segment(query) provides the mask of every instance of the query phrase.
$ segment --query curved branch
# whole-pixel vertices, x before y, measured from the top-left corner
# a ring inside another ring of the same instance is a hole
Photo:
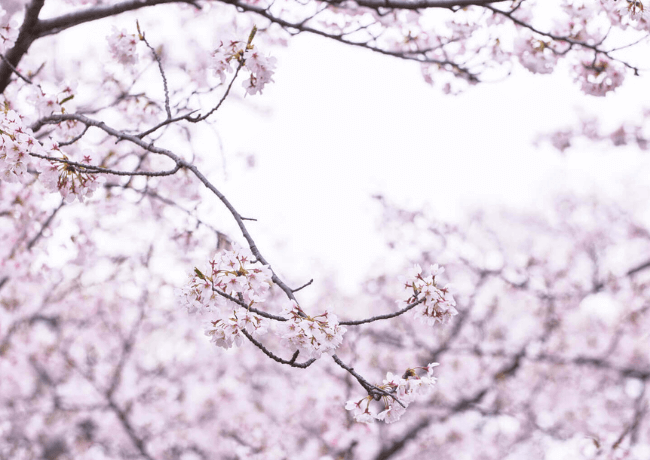
[[[266,318],[278,321],[288,321],[288,319],[283,317],[271,314],[260,310],[248,305],[244,302],[238,299],[218,290],[213,287],[213,291],[225,298],[235,303],[243,308],[259,315]]]
[[[316,361],[315,357],[303,363],[295,363],[295,358],[298,355],[294,353],[294,354],[291,360],[285,360],[279,357],[264,347],[260,342],[253,338],[251,334],[244,329],[239,330],[256,346],[261,350],[269,357],[275,361],[282,364],[286,364],[292,367],[301,368],[307,368]]]
[[[156,171],[152,172],[146,171],[136,172],[115,170],[91,165],[79,163],[64,159],[42,155],[34,153],[29,153],[30,156],[57,162],[76,167],[81,168],[86,172],[93,173],[100,173],[123,176],[143,176],[152,177],[172,175],[176,173],[182,167],[178,162],[173,169],[166,171]]]
[[[353,326],[369,323],[380,320],[393,318],[401,315],[409,311],[426,300],[427,299],[423,297],[415,302],[400,310],[396,312],[390,314],[380,315],[365,319],[361,320],[353,321],[343,321],[339,323],[340,325]]]
[[[469,70],[463,67],[459,64],[448,60],[435,59],[424,56],[425,51],[420,50],[410,51],[391,51],[376,47],[364,42],[356,42],[345,39],[345,34],[340,34],[336,35],[314,28],[304,25],[305,21],[295,22],[291,22],[273,15],[265,8],[258,6],[248,4],[239,0],[220,0],[224,3],[232,5],[244,11],[255,13],[286,29],[291,29],[309,33],[337,41],[346,45],[363,48],[377,53],[415,62],[434,64],[451,67],[470,81],[475,82],[479,81],[478,76]]]
[[[54,34],[77,25],[96,20],[118,15],[125,12],[136,10],[141,8],[163,4],[178,3],[182,3],[189,4],[198,8],[198,5],[192,0],[130,0],[124,2],[112,5],[87,8],[54,18],[39,21],[36,30],[38,38]]]
[[[353,2],[360,6],[376,9],[382,8],[387,9],[415,10],[435,8],[444,8],[448,9],[456,7],[479,6],[485,6],[491,3],[497,3],[506,1],[508,0],[356,0]],[[333,4],[337,4],[341,2],[326,2]]]

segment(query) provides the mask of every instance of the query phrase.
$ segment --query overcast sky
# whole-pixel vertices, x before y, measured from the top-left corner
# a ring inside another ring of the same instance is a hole
[[[632,78],[613,95],[598,99],[582,95],[566,70],[550,77],[533,76],[523,69],[515,69],[514,76],[502,82],[479,85],[460,96],[446,96],[423,81],[416,64],[333,43],[317,37],[297,36],[288,49],[275,54],[280,59],[274,83],[261,96],[248,100],[262,109],[255,115],[232,102],[219,113],[219,130],[223,140],[229,176],[224,189],[243,215],[259,219],[250,226],[271,261],[298,264],[308,280],[311,263],[333,271],[346,288],[352,289],[372,265],[382,258],[383,242],[377,233],[377,207],[370,196],[382,192],[389,200],[414,208],[426,203],[443,219],[462,219],[472,207],[495,208],[505,206],[531,210],[541,206],[557,190],[594,191],[613,197],[625,195],[627,186],[649,177],[650,163],[648,156],[642,157],[630,150],[609,151],[604,146],[576,150],[563,157],[548,146],[537,148],[531,144],[537,135],[576,121],[580,112],[600,114],[606,124],[636,117],[643,102],[644,78]],[[244,155],[255,155],[256,167],[243,173]]]

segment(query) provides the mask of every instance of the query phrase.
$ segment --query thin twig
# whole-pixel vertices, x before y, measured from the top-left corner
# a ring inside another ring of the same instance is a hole
[[[12,65],[10,61],[6,58],[4,54],[0,54],[0,56],[5,63],[15,74],[27,83],[32,85],[34,84],[29,78],[25,77],[22,73],[18,71],[16,67]]]
[[[243,66],[244,60],[242,59],[239,63],[234,75],[224,94],[216,106],[212,109],[204,116],[198,115],[194,117],[189,116],[185,118],[192,123],[196,123],[202,121],[206,119],[211,115],[218,110],[228,96],[231,89],[237,77],[239,72]]]
[[[292,290],[294,293],[299,291],[308,286],[312,284],[314,280],[312,279],[310,279],[310,281],[301,286],[297,288]]]
[[[172,118],[169,93],[167,79],[162,65],[161,58],[155,50],[149,43],[146,38],[144,32],[140,32],[139,22],[138,25],[138,30],[141,41],[143,41],[150,50],[154,57],[158,65],[159,71],[163,82],[165,103],[165,109],[167,116],[167,120],[171,120]]]

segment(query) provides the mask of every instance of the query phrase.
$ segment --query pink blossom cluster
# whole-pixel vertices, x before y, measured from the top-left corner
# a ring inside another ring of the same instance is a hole
[[[119,30],[113,26],[111,34],[106,37],[108,42],[110,52],[114,59],[125,66],[133,65],[137,62],[138,58],[136,51],[136,46],[139,40],[137,36],[133,34],[128,34],[125,29]]]
[[[267,320],[243,308],[237,307],[228,297],[244,302],[250,307],[265,302],[270,287],[272,272],[268,266],[254,264],[254,258],[250,250],[235,245],[232,250],[223,252],[210,261],[210,269],[205,274],[197,268],[188,285],[176,292],[189,313],[209,314],[211,318],[204,323],[205,332],[218,347],[230,348],[233,343],[239,346],[241,342],[241,330],[245,329],[249,332],[261,335],[268,329]]]
[[[241,344],[243,328],[253,334],[262,335],[268,331],[268,321],[248,308],[265,303],[272,280],[272,272],[268,266],[255,264],[254,257],[248,249],[235,245],[232,250],[222,252],[210,262],[210,269],[205,274],[196,268],[188,284],[177,292],[182,305],[192,314],[196,313],[210,315],[210,319],[204,323],[205,332],[216,345],[226,348]],[[341,344],[346,328],[339,325],[336,315],[328,311],[318,316],[310,317],[293,301],[283,309],[283,315],[289,317],[287,321],[280,321],[273,331],[287,347],[301,351],[305,356],[318,358],[323,353],[330,353]]]
[[[267,83],[273,82],[272,78],[276,65],[276,57],[265,56],[259,52],[254,50],[253,46],[243,41],[233,40],[226,40],[224,44],[223,40],[219,47],[213,52],[210,67],[223,84],[226,79],[226,73],[232,73],[235,65],[242,62],[244,67],[250,72],[250,76],[242,82],[247,94],[254,95],[262,92]]]
[[[444,272],[444,268],[436,264],[430,266],[430,275],[426,277],[422,275],[422,269],[418,263],[410,269],[407,277],[400,277],[400,281],[403,282],[405,288],[409,290],[413,293],[406,301],[396,301],[401,308],[405,308],[417,302],[421,302],[414,308],[415,318],[428,325],[435,325],[436,321],[442,324],[449,322],[453,316],[458,314],[455,301],[448,284],[443,287],[439,287],[437,282],[436,277]]]
[[[293,299],[289,305],[282,312],[290,317],[289,321],[281,323],[276,327],[276,332],[281,338],[285,346],[299,351],[310,358],[320,358],[322,353],[332,353],[342,342],[342,338],[347,329],[339,324],[337,316],[331,312],[327,311],[320,315],[312,317],[306,314]]]
[[[205,322],[204,327],[204,332],[206,336],[210,337],[210,341],[216,345],[226,349],[231,348],[234,343],[237,346],[241,346],[244,336],[241,330],[245,330],[253,335],[262,335],[267,333],[269,321],[249,311],[241,309],[239,312],[235,310],[229,315],[225,315],[220,318],[215,318]]]
[[[33,135],[30,129],[25,127],[20,117],[12,110],[0,111],[0,177],[7,182],[18,182],[25,183],[32,179],[32,175],[26,174],[29,167],[34,167],[40,174],[38,179],[49,192],[59,192],[68,204],[76,199],[83,202],[84,198],[91,197],[99,185],[104,179],[93,174],[85,172],[79,168],[68,164],[42,159],[36,160],[29,155],[32,153],[43,156],[54,157],[70,161],[70,157],[63,153],[56,142],[50,139],[41,144]],[[92,153],[86,152],[82,154],[84,163],[90,164]]]
[[[230,309],[232,305],[231,301],[220,293],[240,300],[250,306],[264,302],[268,293],[272,276],[269,266],[257,265],[250,250],[235,244],[232,250],[222,252],[210,261],[210,269],[204,274],[197,268],[188,285],[179,292],[182,304],[187,308],[189,313],[211,313]]]
[[[251,72],[249,78],[243,82],[243,86],[248,94],[253,95],[259,93],[261,94],[264,88],[267,83],[273,82],[272,78],[276,65],[276,57],[265,56],[255,51],[245,58],[245,66]]]
[[[549,74],[553,72],[558,60],[558,55],[550,46],[548,42],[534,38],[531,33],[522,33],[515,39],[513,52],[517,57],[522,65],[532,73],[545,74]]]
[[[28,152],[40,146],[29,129],[25,127],[21,118],[15,111],[11,110],[0,111],[0,176],[2,180],[9,182],[19,182],[24,183],[28,181],[30,177],[26,172],[28,167],[31,166],[32,162]]]
[[[19,26],[15,21],[10,19],[7,15],[6,11],[0,6],[0,54],[2,54],[13,47],[18,36],[19,32]]]
[[[105,180],[104,176],[100,176],[85,171],[81,168],[62,162],[58,162],[46,160],[42,160],[37,163],[37,168],[40,173],[39,179],[48,191],[53,192],[58,191],[64,199],[65,203],[72,203],[76,199],[81,203],[87,198],[92,197],[94,193]],[[49,152],[49,156],[61,158],[70,161],[74,161],[74,159],[63,153],[56,142],[52,140],[47,140],[44,146],[46,151]],[[91,152],[87,151],[81,153],[82,157],[81,163],[90,164],[93,156]]]
[[[580,83],[582,91],[588,94],[596,96],[604,96],[609,92],[614,90],[622,84],[625,77],[624,72],[620,65],[601,54],[594,59],[593,55],[586,54],[579,63],[574,66],[575,76],[576,81]]]
[[[345,408],[352,411],[354,419],[358,422],[367,423],[372,423],[376,420],[380,420],[386,423],[392,423],[398,421],[405,412],[407,407],[419,397],[427,396],[437,381],[433,374],[433,369],[440,364],[431,362],[426,367],[409,369],[400,377],[389,372],[381,385],[376,387],[388,394],[380,397],[383,403],[383,411],[377,413],[370,405],[374,398],[372,394],[359,400],[347,401]],[[416,369],[426,370],[426,375],[420,376],[416,373]]]
[[[54,114],[64,113],[74,111],[70,108],[71,102],[75,96],[77,85],[77,81],[62,85],[60,90],[45,91],[39,86],[33,86],[29,87],[30,92],[27,100],[36,110],[39,116],[45,117]],[[56,131],[64,136],[69,134],[73,137],[79,134],[80,125],[74,120],[70,120],[57,125]]]

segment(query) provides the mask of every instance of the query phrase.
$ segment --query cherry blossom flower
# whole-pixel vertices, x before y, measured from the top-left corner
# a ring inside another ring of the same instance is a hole
[[[112,28],[112,33],[106,37],[108,42],[110,53],[116,61],[126,66],[134,65],[138,60],[138,56],[136,52],[136,46],[139,40],[137,36],[133,34],[128,34],[125,29],[119,30],[115,27]]]
[[[442,324],[449,322],[458,312],[455,307],[456,303],[448,285],[440,287],[437,282],[436,277],[444,273],[444,268],[436,264],[429,267],[430,276],[422,277],[422,268],[417,264],[409,270],[407,277],[400,277],[400,281],[403,285],[412,295],[405,301],[396,301],[401,310],[416,302],[421,302],[414,309],[414,314],[415,318],[428,325],[435,325],[438,321]]]
[[[276,325],[276,333],[281,337],[283,344],[289,348],[296,349],[310,358],[319,358],[322,353],[332,353],[342,342],[343,335],[347,330],[344,326],[340,326],[336,315],[328,311],[320,315],[312,317],[306,315],[293,299],[284,309],[283,313],[290,316],[290,320]]]
[[[233,311],[232,314],[222,318],[215,318],[204,323],[204,332],[206,336],[210,337],[210,341],[217,346],[227,349],[235,345],[240,347],[245,337],[242,333],[243,329],[255,336],[260,336],[265,334],[268,329],[268,321],[256,314],[246,311],[241,312]]]
[[[267,297],[271,282],[272,274],[270,267],[255,263],[253,255],[249,250],[238,245],[234,245],[232,250],[223,252],[215,256],[209,263],[209,270],[202,271],[197,268],[187,285],[177,291],[177,295],[181,303],[190,314],[230,311],[235,304],[230,300],[219,293],[238,299],[250,306],[264,303]]]
[[[383,411],[375,413],[370,405],[374,397],[370,395],[359,400],[348,400],[344,409],[352,411],[354,419],[361,423],[371,423],[375,420],[380,420],[386,423],[393,423],[399,420],[406,411],[407,407],[418,398],[429,394],[436,382],[436,378],[433,377],[433,370],[439,363],[432,363],[424,367],[407,369],[401,377],[390,372],[387,373],[382,385],[377,385],[378,389],[382,390],[387,394],[380,396],[383,403]],[[418,375],[417,370],[424,370],[427,374],[422,376]]]
[[[276,65],[276,58],[264,56],[258,52],[253,52],[248,56],[246,57],[245,64],[251,73],[249,78],[243,82],[243,85],[246,90],[247,94],[253,95],[259,93],[261,94],[266,84],[274,81],[272,78]]]
[[[558,60],[558,56],[550,46],[548,42],[535,38],[529,33],[522,33],[515,39],[513,52],[517,57],[521,64],[532,73],[547,74],[552,73]]]
[[[594,59],[593,55],[585,54],[579,63],[574,66],[575,78],[580,84],[583,92],[596,96],[603,96],[619,87],[623,82],[625,75],[619,64],[604,56],[600,55]]]
[[[7,15],[6,11],[0,5],[0,54],[2,54],[13,47],[18,36],[19,32],[19,27],[15,20],[11,20],[7,17],[5,18]]]

